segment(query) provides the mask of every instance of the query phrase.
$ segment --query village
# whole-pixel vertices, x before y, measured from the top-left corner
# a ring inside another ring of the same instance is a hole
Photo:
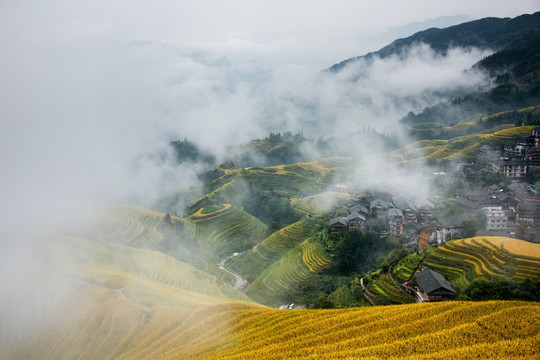
[[[433,176],[443,176],[450,179],[459,179],[466,183],[471,183],[481,175],[498,173],[504,175],[505,181],[472,190],[464,190],[459,194],[435,195],[429,198],[417,200],[388,187],[377,191],[351,191],[351,187],[340,185],[337,190],[350,194],[350,200],[343,203],[329,223],[331,232],[353,229],[378,234],[381,238],[393,234],[409,249],[421,250],[433,245],[440,245],[447,241],[465,236],[484,235],[509,236],[531,241],[538,241],[534,225],[540,223],[540,182],[530,183],[523,181],[529,172],[540,170],[540,128],[536,128],[529,134],[520,135],[517,139],[504,145],[500,150],[484,145],[479,148],[478,164],[462,163],[454,163],[446,166]],[[455,211],[451,214],[440,213],[437,203],[442,201],[453,206]]]

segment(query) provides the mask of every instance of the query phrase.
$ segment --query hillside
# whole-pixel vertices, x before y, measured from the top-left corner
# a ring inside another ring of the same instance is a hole
[[[229,204],[241,208],[267,225],[274,225],[274,231],[299,220],[305,216],[305,210],[302,205],[296,206],[304,201],[291,199],[302,199],[320,193],[338,177],[352,172],[354,166],[358,165],[358,160],[354,158],[338,157],[331,157],[305,163],[304,162],[286,165],[280,165],[269,167],[260,167],[240,168],[230,163],[226,167],[218,166],[218,171],[215,178],[205,185],[204,190],[205,194],[191,202],[186,208],[185,213],[192,214],[204,207],[221,204]],[[321,200],[321,209],[327,208],[327,205],[322,204]],[[308,208],[313,204],[306,204]]]
[[[435,50],[442,53],[446,52],[451,47],[477,47],[498,50],[525,43],[540,36],[540,12],[522,15],[512,19],[506,18],[488,18],[472,21],[442,29],[432,28],[416,33],[409,37],[396,40],[387,46],[375,52],[345,60],[328,68],[329,72],[338,72],[345,68],[346,66],[362,59],[370,59],[374,57],[384,58],[394,55],[399,55],[408,47],[416,43],[422,42],[428,44]]]
[[[365,279],[371,301],[377,304],[400,303],[414,302],[414,297],[407,295],[397,283],[401,284],[412,279],[415,272],[426,267],[441,273],[459,293],[461,298],[467,298],[464,294],[469,291],[472,283],[479,280],[507,282],[517,290],[517,282],[527,279],[534,281],[540,281],[540,244],[532,243],[512,238],[492,237],[481,237],[472,238],[450,241],[439,247],[430,247],[425,250],[407,256],[391,266],[390,271],[380,270],[372,273]],[[496,294],[492,293],[491,297],[496,298]],[[540,294],[531,294],[535,297]]]
[[[57,317],[54,332],[37,332],[29,342],[18,338],[11,339],[9,348],[2,346],[1,351],[4,358],[55,358],[146,359],[150,358],[171,359],[348,359],[400,358],[407,359],[441,359],[452,358],[469,359],[534,358],[539,356],[540,307],[537,303],[517,302],[456,302],[333,310],[300,310],[290,311],[266,309],[246,304],[225,304],[202,307],[188,312],[174,307],[158,307],[144,326],[139,325],[138,319],[132,315],[141,311],[123,300],[107,294],[105,290],[94,290],[94,302],[88,302],[89,293],[80,292],[75,306],[50,314]],[[102,321],[86,321],[94,318]]]
[[[163,318],[181,321],[195,308],[235,301],[253,303],[249,298],[213,276],[163,253],[114,243],[70,236],[51,235],[33,243],[33,249],[41,256],[20,269],[24,282],[6,284],[3,306],[0,310],[1,323],[0,328],[0,355],[1,359],[56,358],[115,358],[135,344],[138,336],[152,337],[154,329],[168,330],[163,326]]]
[[[371,62],[389,57],[405,57],[412,46],[425,43],[436,53],[443,56],[453,47],[468,48],[472,47],[493,50],[493,54],[479,61],[466,71],[473,73],[482,72],[488,79],[475,89],[461,90],[454,92],[440,92],[441,100],[416,113],[411,111],[401,119],[403,125],[410,126],[409,133],[410,137],[416,140],[450,139],[454,137],[470,134],[466,129],[448,129],[448,127],[486,114],[512,110],[537,105],[540,101],[540,58],[538,54],[540,34],[540,12],[528,15],[522,15],[512,19],[486,18],[457,25],[442,29],[434,28],[419,32],[409,37],[396,40],[387,46],[377,51],[343,61],[330,67],[327,71],[330,75],[339,73],[348,67],[359,66],[370,66]],[[476,132],[488,130],[485,123],[476,123]]]
[[[267,229],[266,225],[244,211],[233,206],[227,204],[202,209],[186,219],[134,206],[120,206],[108,208],[69,228],[67,234],[96,241],[120,244],[138,248],[158,251],[171,256],[217,276],[222,280],[234,284],[233,276],[217,269],[215,264],[225,257],[237,251],[243,251],[255,245],[264,238]]]
[[[407,280],[411,275],[412,269],[427,266],[444,274],[457,290],[462,290],[473,280],[479,277],[489,279],[506,277],[516,279],[531,279],[536,280],[540,279],[540,244],[532,243],[512,238],[490,237],[478,237],[451,241],[439,247],[427,249],[423,254],[404,259],[393,268],[393,276],[398,280]]]
[[[422,140],[407,146],[399,150],[389,153],[389,157],[394,160],[405,163],[419,161],[426,161],[430,164],[437,164],[442,162],[451,160],[464,161],[470,161],[476,159],[479,147],[483,145],[488,145],[494,148],[499,148],[506,143],[514,139],[521,134],[530,133],[534,127],[532,126],[512,126],[510,127],[496,127],[494,132],[482,132],[454,138],[450,140]]]

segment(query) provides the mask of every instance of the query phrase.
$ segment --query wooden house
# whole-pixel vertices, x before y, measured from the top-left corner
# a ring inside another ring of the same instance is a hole
[[[349,228],[351,228],[364,231],[365,229],[366,231],[366,218],[363,214],[359,214],[359,213],[354,212],[347,217]]]
[[[420,234],[418,240],[418,250],[421,250],[419,251],[426,249],[429,245],[428,246],[429,238],[429,232],[424,229],[423,228],[420,232]]]
[[[370,215],[370,211],[365,207],[359,204],[350,208],[351,215],[353,213],[357,213],[361,215],[368,216]]]
[[[396,208],[401,210],[403,214],[404,220],[409,223],[417,222],[417,217],[418,211],[414,203],[409,199],[403,196],[394,196],[392,200]]]
[[[414,275],[418,288],[417,295],[420,302],[430,302],[437,301],[454,300],[457,295],[456,291],[444,277],[443,275],[430,269],[425,269],[425,270],[418,272]]]
[[[423,220],[427,220],[431,218],[432,218],[435,212],[435,208],[434,204],[430,201],[428,200],[422,200],[417,203],[417,207],[419,218],[420,216]]]
[[[330,220],[330,231],[332,232],[343,231],[347,231],[349,227],[349,225],[348,221],[346,217],[338,217]]]
[[[388,222],[390,233],[399,236],[403,234],[403,225],[404,219],[403,214],[401,210],[396,208],[392,208],[388,210]]]
[[[520,202],[517,207],[517,214],[518,220],[520,220],[532,223],[534,220],[537,206],[535,203],[527,202]]]
[[[374,200],[370,202],[370,209],[373,217],[386,216],[388,212],[389,207],[387,202],[383,200],[377,199]]]

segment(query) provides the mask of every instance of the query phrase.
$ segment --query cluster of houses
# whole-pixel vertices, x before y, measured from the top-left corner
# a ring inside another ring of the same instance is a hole
[[[416,203],[412,200],[402,195],[396,195],[392,196],[385,194],[376,198],[366,193],[358,195],[353,195],[350,200],[344,203],[342,208],[347,216],[337,217],[330,220],[330,232],[343,231],[347,231],[350,229],[357,229],[363,231],[375,233],[382,237],[392,234],[401,237],[408,237],[419,232],[423,225],[428,223],[435,211],[433,203],[427,200]]]
[[[531,134],[520,135],[516,140],[505,145],[503,154],[486,145],[480,147],[479,157],[487,163],[488,167],[478,171],[470,164],[453,164],[445,175],[459,177],[471,182],[482,172],[500,172],[514,181],[508,187],[503,184],[489,186],[481,190],[466,191],[464,195],[453,198],[455,206],[462,208],[462,212],[452,216],[436,216],[433,202],[429,200],[417,202],[403,195],[390,191],[383,191],[376,197],[366,193],[352,194],[344,188],[338,190],[351,194],[351,199],[342,205],[342,209],[346,215],[330,219],[330,228],[332,232],[354,229],[378,234],[382,237],[392,234],[399,237],[406,246],[417,247],[421,250],[432,244],[441,244],[462,234],[464,221],[471,219],[471,214],[477,211],[483,211],[486,216],[485,232],[500,235],[515,235],[519,227],[525,224],[529,226],[540,222],[540,182],[533,184],[522,182],[528,171],[536,167],[540,168],[540,127],[533,130]]]
[[[529,169],[536,167],[540,167],[540,127],[534,129],[531,134],[523,134],[518,136],[515,140],[504,145],[504,153],[502,154],[497,150],[487,145],[480,146],[479,155],[489,166],[489,171],[501,173],[512,179],[521,179],[525,177]]]
[[[536,222],[540,221],[540,209],[537,208],[540,203],[540,181],[534,184],[530,184],[523,182],[515,182],[508,185],[506,193],[501,187],[494,185],[490,186],[481,191],[469,191],[463,196],[456,199],[455,204],[469,210],[477,210],[482,209],[487,217],[486,231],[511,231],[516,229],[520,221],[530,225]]]
[[[514,182],[507,186],[501,185],[492,185],[480,190],[473,190],[467,191],[462,195],[454,198],[454,205],[464,210],[456,215],[442,217],[436,215],[433,202],[426,200],[416,202],[409,198],[400,194],[393,196],[387,193],[382,193],[375,197],[366,193],[351,196],[351,199],[344,203],[340,209],[347,215],[330,219],[330,231],[334,232],[355,229],[378,234],[381,238],[391,234],[399,237],[406,246],[415,247],[421,250],[430,245],[439,244],[459,237],[463,231],[464,221],[471,219],[471,214],[477,211],[483,211],[486,216],[486,225],[484,230],[486,234],[513,236],[523,224],[530,226],[536,223],[540,223],[540,182],[533,184],[522,182]]]

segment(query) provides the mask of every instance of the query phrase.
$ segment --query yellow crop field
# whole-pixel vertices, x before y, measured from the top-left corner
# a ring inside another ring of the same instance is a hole
[[[301,245],[302,249],[302,257],[303,261],[308,267],[311,272],[316,272],[327,265],[331,262],[325,255],[321,244],[317,242],[309,242],[309,240],[305,240]]]
[[[90,289],[85,292],[78,288],[77,301],[59,311],[52,311],[50,317],[57,316],[54,333],[35,332],[28,343],[12,338],[10,346],[1,350],[8,358],[22,358],[181,359],[384,359],[392,358],[419,359],[459,358],[470,359],[539,358],[540,352],[540,304],[514,301],[497,301],[470,303],[458,302],[401,305],[332,310],[278,310],[240,303],[226,303],[200,307],[189,311],[179,306],[152,306],[150,317],[140,322],[142,310],[127,300],[109,295],[105,289]]]
[[[540,244],[534,243],[512,238],[496,237],[487,237],[488,241],[502,248],[512,254],[517,255],[536,258],[540,259]]]

